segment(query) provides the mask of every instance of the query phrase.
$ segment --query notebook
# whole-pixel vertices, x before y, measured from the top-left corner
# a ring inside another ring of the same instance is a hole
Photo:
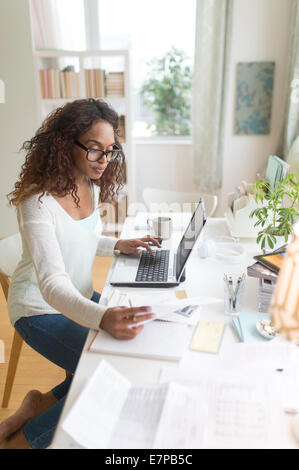
[[[219,348],[221,340],[223,335],[224,329],[224,323],[220,322],[212,322],[204,320],[199,320],[196,330],[191,343],[190,349],[197,351],[212,353],[218,353]]]
[[[155,321],[146,324],[143,329],[134,339],[126,340],[120,340],[116,339],[106,332],[102,330],[96,333],[89,347],[89,351],[94,351],[109,354],[158,359],[165,360],[176,361],[180,360],[183,354],[188,347],[192,336],[193,328],[186,324]]]
[[[274,188],[275,184],[286,176],[288,172],[289,168],[289,164],[288,164],[284,161],[278,157],[273,155],[270,155],[266,171],[266,178],[270,184],[271,188]]]
[[[265,338],[257,331],[256,326],[257,321],[262,320],[269,320],[269,315],[265,313],[240,312],[238,316],[232,318],[232,327],[237,335],[241,342],[264,341],[269,341]]]

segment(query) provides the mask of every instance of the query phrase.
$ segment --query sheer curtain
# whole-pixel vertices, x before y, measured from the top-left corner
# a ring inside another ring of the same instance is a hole
[[[58,10],[58,0],[31,0],[32,17],[32,21],[34,44],[36,49],[62,49],[62,30]]]
[[[295,140],[299,135],[299,0],[293,0],[291,35],[291,46],[289,49],[290,53],[289,62],[290,63],[289,70],[288,90],[286,100],[287,100],[284,131],[283,135],[282,152],[283,157],[286,159],[290,148]]]
[[[84,0],[31,0],[32,22],[34,44],[36,49],[49,49],[82,50],[86,48],[85,25],[85,5]]]
[[[230,43],[231,16],[233,0],[198,0],[196,16],[196,37],[194,71],[193,92],[193,146],[195,181],[196,187],[202,191],[214,191],[220,188],[222,180],[222,130],[225,101],[226,75],[226,59]]]

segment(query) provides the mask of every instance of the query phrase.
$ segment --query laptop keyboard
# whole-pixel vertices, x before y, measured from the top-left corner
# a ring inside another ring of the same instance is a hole
[[[160,282],[167,281],[168,277],[169,255],[169,250],[163,250],[159,249],[153,251],[153,256],[146,250],[143,251],[140,260],[136,276],[135,281],[143,281]]]

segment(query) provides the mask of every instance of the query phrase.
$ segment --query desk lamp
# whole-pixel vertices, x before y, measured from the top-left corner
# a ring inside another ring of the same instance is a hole
[[[299,345],[299,221],[294,225],[294,231],[292,239],[287,249],[287,255],[281,266],[276,286],[270,303],[269,313],[272,318],[272,322],[275,327],[282,336],[298,345]],[[296,439],[299,443],[299,414],[293,419],[293,431]]]

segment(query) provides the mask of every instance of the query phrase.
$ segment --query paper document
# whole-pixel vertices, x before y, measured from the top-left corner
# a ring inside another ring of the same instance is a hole
[[[110,366],[103,360],[88,382],[82,394],[80,395],[71,411],[63,423],[63,427],[68,433],[74,439],[82,446],[90,448],[99,448],[99,442],[102,448],[107,447],[110,436],[116,424],[130,388],[130,382]]]
[[[174,384],[133,387],[113,368],[107,362],[102,361],[94,373],[62,424],[63,429],[81,446],[91,449],[96,448],[115,448],[119,449],[140,448],[187,448],[189,443],[189,436],[194,435],[193,423],[194,419],[194,411],[198,396],[193,390]],[[202,427],[200,426],[197,436],[202,435]]]
[[[161,320],[187,324],[192,325],[196,324],[198,316],[193,313],[199,309],[199,305],[195,304],[191,299],[185,298],[178,298],[172,294],[163,294],[150,296],[134,294],[129,294],[123,293],[115,289],[111,297],[108,302],[108,307],[121,306],[131,306],[135,307],[144,306],[148,306],[152,307],[152,311],[155,315],[155,320]],[[178,311],[191,303],[195,306],[192,316],[188,317],[178,313]],[[133,327],[153,321],[152,319],[136,323]]]
[[[268,380],[257,382],[245,377],[241,379],[237,376],[228,377],[222,374],[206,383],[206,389],[208,400],[209,416],[205,433],[205,442],[215,448],[282,448],[286,446],[284,439],[285,434],[285,428],[283,420],[283,413],[279,393],[273,389],[273,384]]]
[[[226,344],[222,345],[220,355],[197,354],[190,350],[185,353],[180,364],[179,369],[171,368],[163,368],[160,377],[160,382],[167,382],[183,376],[196,377],[209,372],[211,369],[216,376],[223,371],[230,372],[235,372],[241,375],[244,373],[249,374],[255,378],[256,382],[263,381],[266,375],[270,376],[271,381],[275,383],[275,390],[280,390],[280,396],[284,410],[289,413],[299,412],[299,351],[295,344],[293,344],[278,337],[270,342],[261,343],[257,342]]]
[[[270,374],[264,372],[257,377],[253,374],[248,374],[246,370],[242,372],[235,373],[231,370],[203,370],[199,373],[184,369],[169,368],[162,371],[160,382],[173,381],[186,387],[191,387],[201,391],[202,406],[206,407],[205,420],[203,424],[204,429],[203,448],[269,448],[282,448],[286,447],[285,434],[285,426],[283,418],[283,410],[280,393],[280,389],[276,387],[276,382]]]
[[[279,399],[275,390],[268,381],[256,382],[225,374],[201,376],[196,382],[184,383],[174,382],[163,384],[140,386],[133,386],[117,371],[106,362],[102,360],[63,422],[62,427],[79,445],[88,448],[124,449],[137,448],[177,449],[191,448],[268,448],[282,447],[284,430]]]
[[[196,325],[200,315],[200,309],[202,305],[223,302],[223,300],[217,298],[200,296],[196,297],[183,297],[177,296],[172,293],[160,294],[148,296],[149,295],[130,294],[124,293],[116,289],[115,288],[108,300],[108,307],[123,306],[130,306],[130,302],[133,307],[144,306],[148,306],[152,307],[152,312],[156,315],[155,319],[192,325]],[[189,317],[177,312],[187,306],[193,306],[192,313]],[[138,324],[150,322],[154,320],[148,320],[144,322]]]

